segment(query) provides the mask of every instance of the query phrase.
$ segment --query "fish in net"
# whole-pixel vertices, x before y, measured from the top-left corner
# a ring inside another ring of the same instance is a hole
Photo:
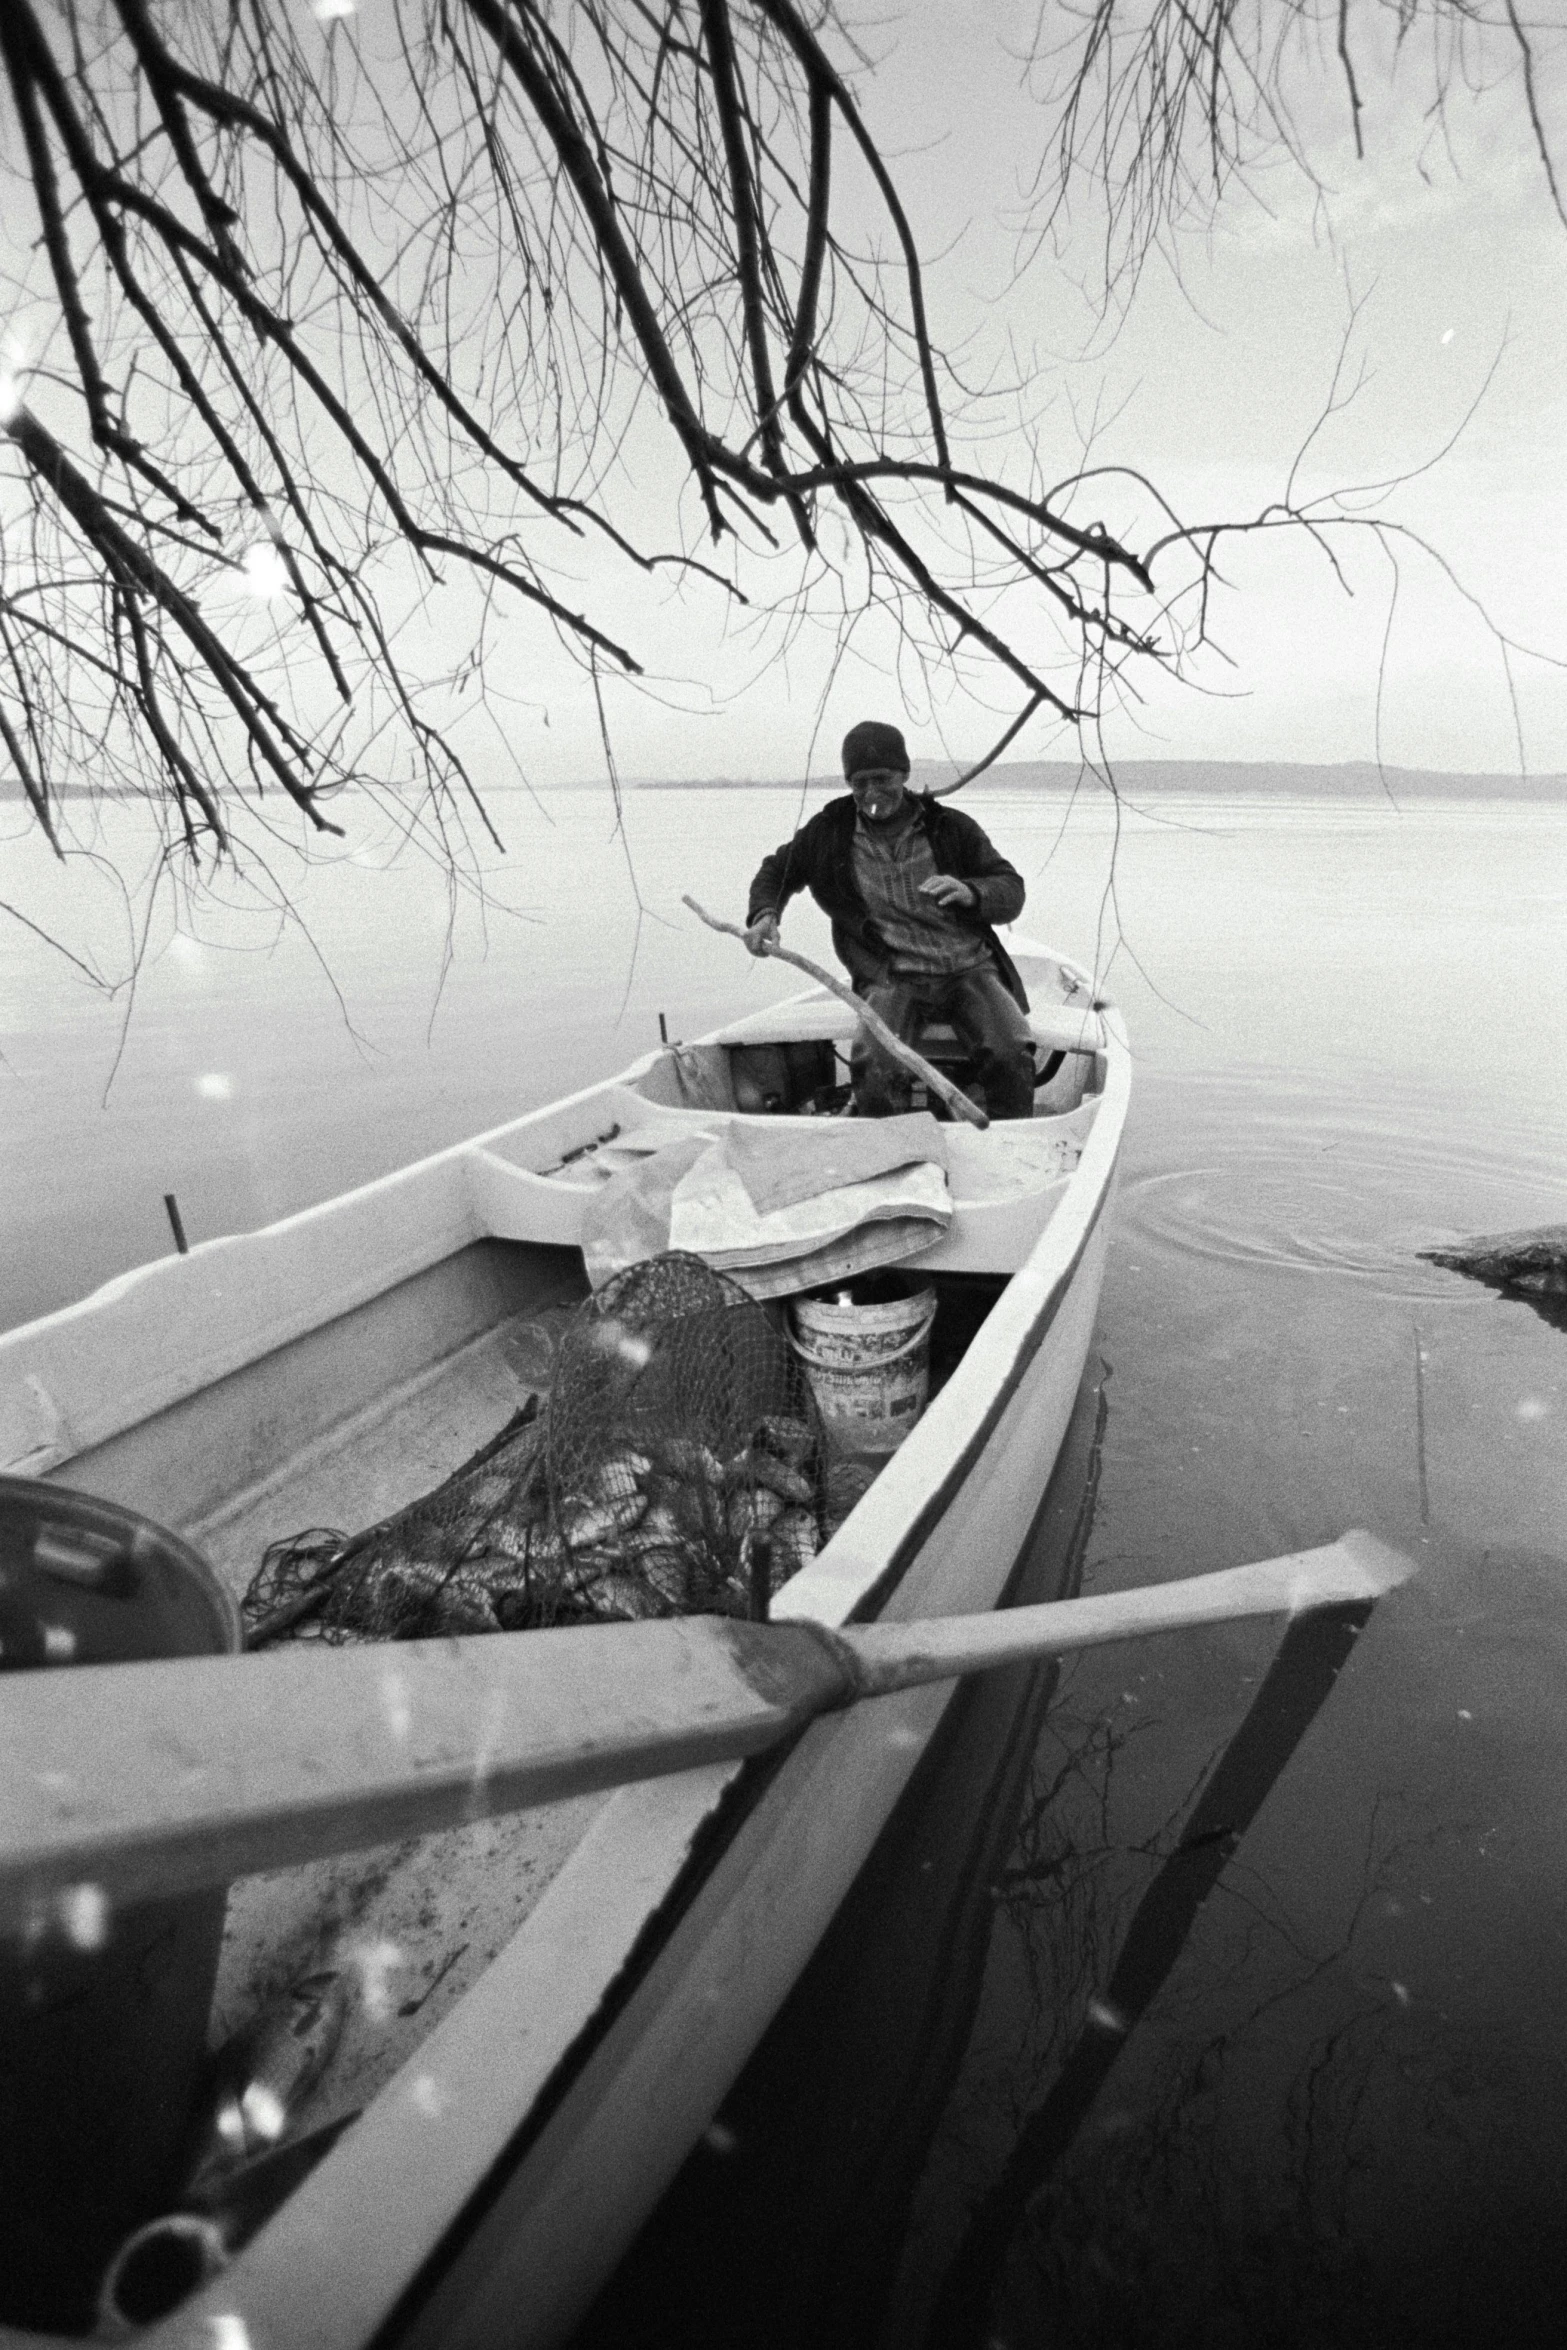
[[[697,1258],[672,1253],[626,1269],[580,1307],[562,1335],[544,1411],[535,1400],[436,1490],[356,1535],[317,1527],[270,1546],[243,1602],[250,1647],[288,1639],[390,1640],[703,1612],[759,1613],[771,1591],[816,1555],[825,1496],[823,1431],[804,1375],[771,1311]]]
[[[647,1616],[694,1612],[744,1613],[816,1555],[821,1521],[825,1450],[815,1399],[774,1312],[696,1257],[672,1251],[621,1271],[588,1300],[563,1337],[548,1409],[544,1445],[552,1529],[570,1563],[575,1586],[592,1588],[610,1613]]]
[[[535,1396],[504,1428],[436,1489],[356,1535],[334,1528],[311,1528],[270,1546],[241,1603],[250,1648],[285,1638],[333,1642],[434,1637],[500,1629],[498,1593],[530,1590],[529,1552],[542,1548],[547,1507],[542,1475],[543,1422]],[[539,1621],[552,1621],[541,1590]]]

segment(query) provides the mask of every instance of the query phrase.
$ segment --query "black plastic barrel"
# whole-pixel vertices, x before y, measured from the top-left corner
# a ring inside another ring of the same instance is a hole
[[[99,2278],[123,2236],[168,2206],[202,2079],[226,1897],[222,1888],[115,1908],[90,1884],[58,1898],[17,1937],[0,1941],[0,2321],[65,2333],[91,2326]],[[239,1611],[211,1567],[182,1540],[126,1509],[40,1481],[0,1477],[0,1672],[231,1652],[240,1646]]]

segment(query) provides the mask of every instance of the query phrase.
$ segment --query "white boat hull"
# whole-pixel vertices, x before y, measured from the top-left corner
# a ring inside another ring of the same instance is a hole
[[[536,1869],[545,1890],[309,2178],[220,2278],[139,2338],[157,2346],[357,2350],[389,2322],[400,2344],[545,2349],[565,2338],[697,2139],[801,1970],[888,1817],[952,1692],[907,1691],[817,1724],[777,1763],[715,1767],[596,1798],[561,1827],[538,1814],[515,1825],[550,1855],[494,1846],[491,1866]],[[0,1342],[0,1396],[12,1410],[11,1463],[122,1500],[192,1535],[235,1574],[262,1536],[318,1521],[365,1523],[432,1482],[410,1447],[446,1467],[492,1431],[505,1390],[495,1283],[549,1280],[581,1207],[543,1170],[597,1135],[636,1072],[272,1229],[128,1277],[77,1308]],[[920,1426],[816,1561],[781,1593],[775,1612],[825,1621],[965,1612],[994,1606],[1025,1543],[1073,1408],[1093,1328],[1130,1074],[1124,1034],[1112,1013],[1096,1036],[1103,1079],[1076,1173],[1055,1188],[1017,1270]],[[427,1880],[450,1843],[420,1847]]]
[[[803,1736],[761,1801],[752,1810],[596,2051],[592,2072],[568,2093],[460,2256],[402,2336],[412,2350],[544,2349],[565,2339],[603,2281],[606,2214],[611,2214],[617,2255],[629,2245],[778,2010],[874,1844],[953,1694],[950,1685],[903,1693],[817,1724]],[[983,1453],[983,1472],[963,1485],[927,1535],[888,1604],[883,1619],[988,1608],[1021,1550],[1072,1412],[1095,1319],[1106,1236],[1101,1220],[1064,1301],[1051,1344],[1041,1348]],[[679,1793],[704,1818],[728,1773],[706,1773]]]

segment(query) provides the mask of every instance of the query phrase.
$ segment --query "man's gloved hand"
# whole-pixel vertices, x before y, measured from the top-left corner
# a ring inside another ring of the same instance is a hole
[[[779,938],[779,924],[777,916],[770,912],[764,912],[746,929],[745,943],[749,952],[754,956],[762,956],[770,946],[775,945]]]
[[[942,874],[935,874],[920,884],[920,893],[932,899],[943,908],[971,908],[977,903],[976,894],[970,885],[953,876]]]

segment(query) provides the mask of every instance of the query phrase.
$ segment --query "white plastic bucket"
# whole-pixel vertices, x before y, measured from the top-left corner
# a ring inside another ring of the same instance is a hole
[[[804,1365],[833,1452],[884,1456],[897,1449],[923,1412],[929,1394],[929,1338],[937,1304],[934,1288],[882,1273],[825,1294],[805,1294],[793,1300],[791,1341]]]

